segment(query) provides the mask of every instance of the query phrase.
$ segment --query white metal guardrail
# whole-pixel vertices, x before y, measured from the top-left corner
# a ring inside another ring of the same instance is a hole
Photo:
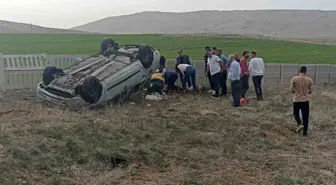
[[[0,89],[3,90],[29,88],[36,88],[37,83],[41,81],[42,73],[43,69],[48,65],[52,65],[61,68],[66,68],[76,61],[76,57],[86,58],[89,55],[54,55],[40,54],[18,55],[6,55],[0,54]],[[266,62],[265,76],[263,80],[265,86],[274,86],[286,84],[289,84],[291,78],[297,74],[300,66],[299,64],[267,64]],[[336,83],[336,65],[307,64],[308,70],[307,75],[313,79],[316,84],[331,84]],[[204,61],[193,61],[193,65],[197,71],[197,83],[203,86],[208,86],[208,81],[204,74]],[[175,60],[169,59],[166,62],[166,69],[174,69],[175,64]]]

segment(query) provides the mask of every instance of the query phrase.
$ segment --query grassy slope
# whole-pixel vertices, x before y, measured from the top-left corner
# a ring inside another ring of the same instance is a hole
[[[175,58],[178,47],[185,47],[185,53],[191,56],[193,60],[202,59],[205,45],[208,45],[220,47],[227,55],[234,52],[240,53],[244,50],[257,51],[260,56],[264,57],[267,62],[272,63],[336,63],[334,59],[336,56],[336,46],[311,44],[269,40],[245,39],[206,38],[204,37],[149,35],[116,35],[111,37],[115,38],[120,44],[149,44],[159,49],[163,55],[170,59]],[[85,54],[96,53],[99,49],[101,40],[108,35],[58,34],[0,34],[0,52],[6,54],[27,54],[36,53],[59,54]]]
[[[329,88],[330,96],[320,94],[327,89],[318,89],[311,104],[310,135],[307,139],[293,133],[295,126],[291,114],[291,93],[283,89],[265,90],[265,102],[256,102],[252,98],[248,105],[238,109],[230,107],[229,99],[223,98],[219,103],[207,96],[179,95],[161,104],[153,102],[151,108],[144,103],[133,105],[127,105],[115,108],[108,108],[97,111],[69,112],[54,108],[48,108],[35,104],[34,94],[21,92],[11,93],[1,99],[0,116],[0,185],[34,184],[75,185],[102,185],[113,184],[124,185],[128,184],[141,185],[147,184],[160,185],[176,184],[187,185],[223,185],[227,184],[244,185],[268,184],[285,185],[335,185],[336,179],[335,130],[336,132],[335,111],[336,96],[334,88]],[[110,170],[109,157],[116,154],[128,159],[130,165],[123,169]]]

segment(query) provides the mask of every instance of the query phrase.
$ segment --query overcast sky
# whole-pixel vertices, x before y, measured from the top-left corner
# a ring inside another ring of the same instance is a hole
[[[202,0],[0,0],[0,20],[5,20],[17,22],[30,23],[43,26],[59,28],[69,28],[80,25],[110,16],[115,16],[129,14],[144,11],[187,12],[185,11],[205,10],[241,10],[270,9],[303,9],[336,10],[336,0],[212,0],[208,1]]]

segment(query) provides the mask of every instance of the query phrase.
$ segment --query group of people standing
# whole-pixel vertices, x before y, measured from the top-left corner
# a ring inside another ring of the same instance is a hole
[[[264,62],[262,58],[257,57],[256,52],[243,51],[241,60],[237,54],[230,54],[229,57],[225,56],[220,49],[218,49],[215,47],[211,49],[208,45],[205,48],[206,53],[204,56],[205,70],[205,74],[208,78],[211,89],[207,92],[211,92],[213,97],[227,96],[227,79],[229,79],[231,83],[231,87],[233,102],[233,106],[236,107],[240,106],[240,102],[241,98],[246,99],[246,94],[249,88],[249,79],[251,75],[258,100],[262,100],[262,91],[261,84],[265,71]],[[221,87],[221,94],[219,94],[219,90]]]
[[[263,100],[263,95],[261,85],[263,77],[265,73],[265,68],[263,59],[257,56],[256,52],[252,52],[244,51],[240,60],[237,54],[230,54],[228,57],[223,54],[221,50],[214,47],[211,49],[209,46],[204,47],[206,52],[204,56],[205,69],[205,74],[208,78],[211,88],[210,92],[212,93],[212,97],[227,96],[228,91],[227,84],[228,78],[231,83],[231,88],[234,108],[240,106],[241,99],[246,99],[246,94],[249,88],[249,78],[252,77],[252,78],[258,102],[259,101]],[[159,69],[152,75],[152,78],[150,92],[156,92],[163,94],[164,90],[169,91],[173,91],[181,89],[177,85],[178,78],[180,77],[182,84],[182,91],[198,92],[199,88],[196,84],[196,70],[192,65],[189,56],[184,54],[182,50],[179,50],[176,60],[175,70],[165,70],[165,58],[161,57]],[[290,90],[293,94],[293,115],[296,121],[298,127],[297,132],[303,131],[303,136],[307,136],[309,115],[309,95],[312,94],[312,87],[313,83],[312,79],[306,76],[307,70],[307,66],[301,66],[300,68],[299,75],[294,77],[291,79]],[[302,114],[302,121],[300,117],[300,111]],[[221,87],[221,93],[218,92]]]

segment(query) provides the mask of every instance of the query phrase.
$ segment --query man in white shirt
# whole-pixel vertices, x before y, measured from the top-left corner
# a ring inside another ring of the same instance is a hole
[[[197,90],[196,81],[196,69],[192,66],[188,64],[179,64],[177,67],[177,69],[181,72],[179,73],[183,76],[183,80],[182,84],[183,90],[186,90],[186,84],[187,82],[190,83],[190,81],[193,88],[193,91],[195,91]]]
[[[208,52],[207,67],[207,72],[210,72],[211,78],[211,80],[213,84],[213,86],[215,93],[212,94],[213,97],[218,97],[219,95],[219,91],[220,75],[223,69],[223,64],[218,56],[213,54],[213,52]]]
[[[249,71],[253,81],[254,86],[258,101],[261,101],[262,99],[262,90],[261,85],[263,77],[265,72],[265,68],[263,59],[256,56],[256,52],[251,52],[252,56],[249,65]]]

